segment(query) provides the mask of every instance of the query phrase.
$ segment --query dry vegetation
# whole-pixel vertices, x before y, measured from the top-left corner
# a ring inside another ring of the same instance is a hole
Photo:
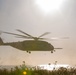
[[[64,67],[57,69],[59,70],[53,70],[51,71],[38,69],[34,68],[30,68],[24,65],[21,65],[20,68],[16,66],[14,70],[12,67],[10,71],[6,69],[1,70],[0,68],[0,75],[76,75],[76,68],[72,68],[66,69],[68,68],[62,68]]]

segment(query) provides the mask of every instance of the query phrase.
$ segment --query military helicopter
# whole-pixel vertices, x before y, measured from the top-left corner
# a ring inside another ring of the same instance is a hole
[[[17,31],[22,32],[20,33],[25,34],[23,35],[18,34],[7,32],[1,31],[1,33],[12,34],[10,35],[15,35],[19,38],[22,38],[29,39],[31,40],[26,40],[18,42],[14,42],[4,43],[2,39],[1,38],[0,36],[0,45],[7,45],[8,47],[8,45],[20,50],[24,51],[28,51],[26,52],[31,53],[31,51],[51,51],[52,54],[55,50],[53,49],[63,49],[61,48],[54,48],[54,46],[50,43],[46,42],[48,41],[42,41],[48,39],[46,38],[41,38],[44,36],[50,33],[48,32],[46,32],[39,36],[40,37],[35,37],[29,34],[24,32],[24,31],[17,29]]]

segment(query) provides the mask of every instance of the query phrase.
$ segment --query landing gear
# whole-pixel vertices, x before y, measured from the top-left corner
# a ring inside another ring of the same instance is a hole
[[[51,53],[55,52],[55,50],[52,50]]]
[[[31,54],[30,50],[29,52],[28,50],[27,53]]]
[[[53,53],[53,51],[50,52]]]
[[[29,50],[29,54],[31,54],[31,52]]]

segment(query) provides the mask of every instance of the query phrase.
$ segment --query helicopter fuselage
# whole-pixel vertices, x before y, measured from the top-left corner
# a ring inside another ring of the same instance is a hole
[[[24,40],[26,41],[18,42],[5,43],[2,45],[9,45],[15,48],[19,49],[23,51],[50,51],[54,50],[53,44],[52,46],[50,43],[49,43],[45,41],[43,41],[37,40],[39,41],[35,40]]]

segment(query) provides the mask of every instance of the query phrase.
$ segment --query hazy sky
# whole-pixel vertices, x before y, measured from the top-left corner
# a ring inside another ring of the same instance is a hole
[[[69,37],[69,39],[63,39],[52,41],[47,41],[53,44],[51,45],[54,45],[54,47],[59,47],[63,48],[62,50],[58,50],[52,54],[51,53],[47,51],[48,52],[33,52],[30,54],[27,53],[11,47],[9,46],[0,46],[0,64],[6,65],[9,64],[21,64],[24,59],[26,63],[29,64],[35,65],[40,64],[53,63],[56,61],[58,61],[59,64],[67,64],[76,65],[76,33],[76,0],[64,0],[62,4],[59,9],[53,12],[51,11],[47,13],[42,10],[36,3],[35,0],[0,0],[0,30],[5,31],[16,33],[20,33],[16,31],[16,29],[20,29],[34,36],[38,36],[45,32],[50,32],[52,33],[46,36],[44,36],[48,38],[55,37]],[[1,34],[3,35],[0,35],[3,39],[4,42],[17,41],[24,40],[22,39],[18,39],[13,36],[5,34]]]

